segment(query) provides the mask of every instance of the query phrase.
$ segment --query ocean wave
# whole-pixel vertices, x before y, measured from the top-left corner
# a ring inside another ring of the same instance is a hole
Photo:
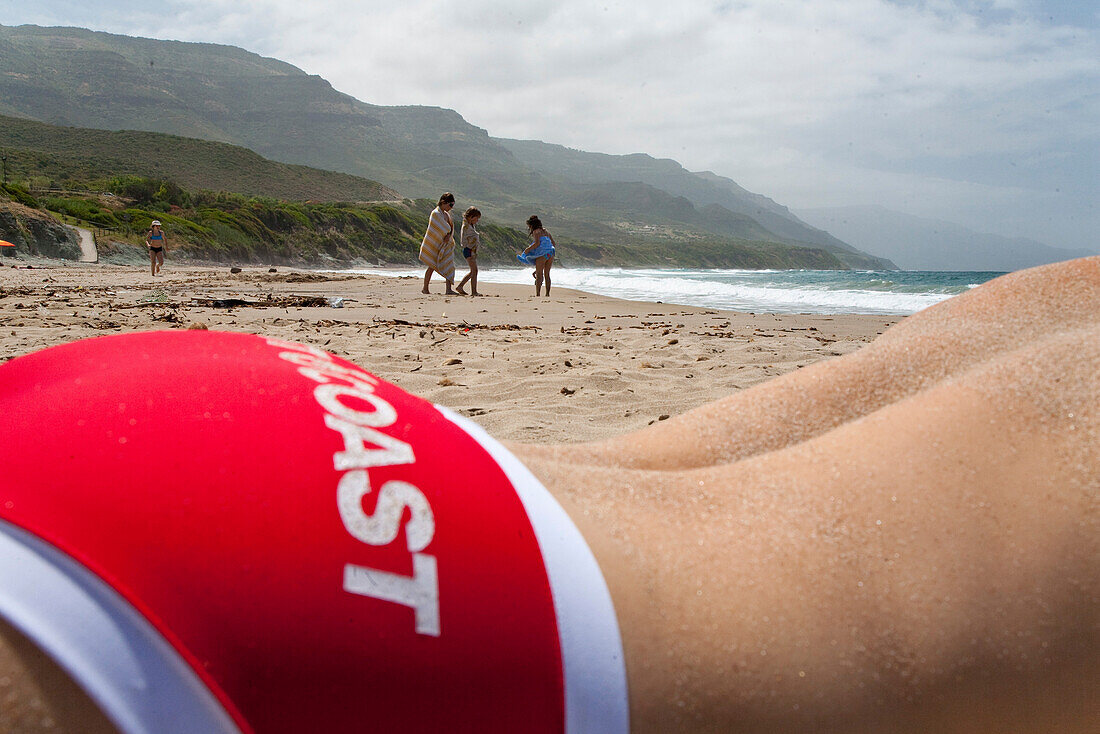
[[[670,303],[738,311],[823,314],[856,313],[902,315],[911,314],[973,287],[974,272],[963,278],[957,273],[923,273],[911,271],[780,271],[660,269],[586,268],[555,268],[552,274],[554,285],[627,300]],[[530,271],[526,269],[481,269],[479,282],[531,285]],[[372,270],[355,271],[392,276],[421,276],[422,270]]]

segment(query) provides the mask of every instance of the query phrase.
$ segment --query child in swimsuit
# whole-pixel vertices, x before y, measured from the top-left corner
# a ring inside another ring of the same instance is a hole
[[[158,275],[164,261],[165,238],[160,221],[154,220],[149,231],[147,232],[146,241],[149,253],[151,266],[151,273],[154,277]]]
[[[555,244],[551,235],[543,226],[538,216],[532,215],[526,222],[532,240],[528,247],[521,253],[516,256],[519,261],[535,266],[533,275],[535,282],[536,296],[541,295],[541,288],[544,281],[546,285],[546,295],[549,296],[551,287],[550,270],[553,263],[556,250]]]
[[[464,212],[461,233],[461,238],[463,246],[463,255],[470,268],[469,272],[461,281],[455,290],[460,294],[465,295],[463,287],[469,280],[471,284],[471,296],[480,296],[477,290],[477,276],[478,272],[477,255],[480,244],[480,234],[476,228],[477,223],[481,216],[481,212],[475,207],[470,207]]]

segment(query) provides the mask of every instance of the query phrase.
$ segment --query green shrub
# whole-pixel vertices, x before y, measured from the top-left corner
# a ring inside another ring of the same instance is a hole
[[[161,179],[151,179],[133,175],[116,177],[107,181],[107,190],[112,193],[132,199],[137,203],[155,208],[162,211],[168,211],[170,205],[185,208],[192,206],[192,199],[191,194],[172,181]]]
[[[42,206],[48,210],[63,214],[105,227],[119,227],[120,222],[112,211],[103,207],[97,203],[86,199],[55,197],[46,197],[41,200]]]
[[[10,183],[12,184],[0,184],[0,189],[11,198],[21,204],[36,209],[40,207],[39,203],[29,192],[26,188],[18,184]]]

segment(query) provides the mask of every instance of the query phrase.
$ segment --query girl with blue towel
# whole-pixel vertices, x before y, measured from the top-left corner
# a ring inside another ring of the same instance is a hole
[[[533,215],[526,220],[527,227],[532,238],[530,245],[521,253],[517,255],[517,259],[536,268],[533,274],[535,282],[536,296],[541,295],[542,284],[545,280],[546,296],[550,295],[551,282],[550,273],[555,253],[555,244],[551,235],[543,226],[538,216]]]

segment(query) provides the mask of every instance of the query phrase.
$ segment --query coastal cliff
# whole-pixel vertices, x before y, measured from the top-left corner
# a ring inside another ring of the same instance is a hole
[[[78,237],[74,229],[64,225],[48,213],[15,202],[0,200],[0,238],[15,244],[14,252],[16,256],[25,255],[75,260],[79,260],[81,253]],[[0,257],[10,257],[13,248],[2,248],[0,252]]]

